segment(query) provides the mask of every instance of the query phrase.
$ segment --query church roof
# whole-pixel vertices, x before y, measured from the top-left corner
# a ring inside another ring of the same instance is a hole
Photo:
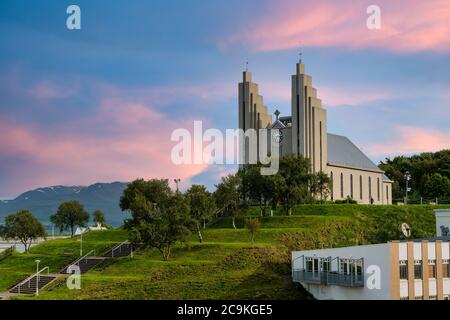
[[[382,172],[382,170],[377,166],[357,147],[350,141],[347,137],[328,133],[327,137],[328,139],[328,163],[336,165],[348,166],[351,167],[365,169]]]

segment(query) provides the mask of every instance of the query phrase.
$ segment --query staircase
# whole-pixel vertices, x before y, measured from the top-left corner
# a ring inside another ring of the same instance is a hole
[[[104,255],[105,257],[112,258],[124,257],[132,255],[133,250],[133,246],[127,241],[126,241],[107,251]]]
[[[63,274],[73,273],[73,270],[72,272],[68,272],[70,267],[75,265],[79,267],[80,269],[80,273],[83,274],[87,272],[93,268],[105,259],[104,257],[98,257],[88,256],[94,252],[92,251],[87,254],[81,258],[75,261],[64,268],[60,273]]]
[[[39,275],[37,280],[35,275],[16,286],[12,289],[10,291],[11,293],[22,294],[35,294],[36,292],[36,284],[38,283],[39,290],[43,288],[48,284],[55,279],[56,279],[56,276],[48,275]]]

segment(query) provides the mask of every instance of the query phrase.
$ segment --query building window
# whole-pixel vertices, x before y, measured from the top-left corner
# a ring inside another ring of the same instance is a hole
[[[423,275],[422,274],[422,261],[420,260],[415,260],[414,263],[414,279],[422,279]]]
[[[408,267],[407,260],[404,260],[400,261],[400,278],[401,280],[405,280],[408,279]]]
[[[436,278],[436,261],[434,260],[428,260],[428,277],[431,278]]]
[[[369,203],[372,203],[372,192],[371,183],[371,179],[370,175],[368,179],[369,193]]]
[[[354,197],[353,190],[353,174],[350,174],[350,196],[353,200]]]
[[[334,198],[334,190],[333,192],[334,187],[333,189],[334,183],[333,177],[333,173],[331,170],[330,174],[331,186],[331,199],[333,202]]]
[[[386,187],[386,199],[388,204],[389,202],[389,191],[388,193],[389,190],[387,185]]]
[[[360,177],[360,198],[362,201],[363,197],[363,185],[362,187],[363,183],[363,179],[361,174]]]
[[[377,200],[380,201],[380,180],[381,179],[377,178]]]
[[[449,278],[450,271],[449,268],[450,264],[449,266],[449,260],[447,259],[443,259],[442,261],[443,265],[442,272],[442,277],[445,278]]]
[[[340,176],[340,190],[341,198],[344,198],[344,184],[343,173],[341,173]]]

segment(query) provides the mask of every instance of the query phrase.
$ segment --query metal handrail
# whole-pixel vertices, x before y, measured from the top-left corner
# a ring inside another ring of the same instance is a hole
[[[76,260],[68,266],[72,265],[75,265],[84,259],[88,256],[92,254],[93,252],[95,255],[95,251],[94,249],[88,252],[88,253]]]
[[[43,272],[43,271],[47,269],[47,274],[49,274],[49,267],[47,266],[42,269],[34,274],[28,277],[24,280],[15,286],[10,290],[14,290],[17,286],[18,289],[18,293],[20,294],[20,292],[21,286],[27,282],[28,282],[28,287],[30,287],[31,279],[36,276],[37,277],[37,281],[39,281],[39,274]]]
[[[111,250],[111,255],[113,259],[114,257],[114,251],[121,247],[123,245],[129,242],[130,241],[127,240],[123,241],[123,242],[119,244],[115,247],[112,249]]]

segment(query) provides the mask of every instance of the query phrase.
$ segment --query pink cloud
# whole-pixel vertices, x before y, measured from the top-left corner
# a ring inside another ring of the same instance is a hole
[[[381,143],[369,145],[366,149],[371,156],[389,156],[405,154],[410,154],[424,152],[433,152],[450,148],[450,132],[444,132],[436,130],[422,128],[409,126],[399,126],[396,130],[397,135],[391,135],[391,138],[385,143]]]
[[[446,51],[450,50],[450,2],[446,0],[405,0],[395,1],[381,0],[375,3],[381,8],[381,30],[369,30],[366,26],[368,15],[365,10],[373,2],[344,0],[338,1],[307,1],[290,1],[276,2],[266,10],[271,13],[260,19],[252,18],[251,23],[220,43],[223,48],[239,44],[250,46],[258,51],[285,50],[301,46],[332,47],[341,47],[357,49],[366,48],[383,48],[395,51],[416,51],[423,50]]]
[[[72,96],[76,94],[78,90],[78,86],[65,86],[59,85],[47,80],[43,80],[45,81],[41,81],[32,87],[28,92],[32,96],[37,98],[44,99],[64,98]]]

